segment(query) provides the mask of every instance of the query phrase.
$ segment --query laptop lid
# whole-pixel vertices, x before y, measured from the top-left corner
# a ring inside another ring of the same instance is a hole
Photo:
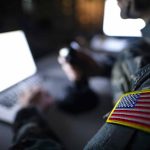
[[[141,19],[122,19],[120,16],[120,8],[118,7],[117,0],[105,0],[104,10],[103,25],[103,31],[105,35],[116,37],[140,37],[142,36],[140,31],[145,25],[144,21]]]
[[[27,78],[31,76],[36,73],[37,69],[37,68],[32,55],[25,36],[24,32],[20,30],[16,31],[14,31],[2,33],[0,33],[0,70],[1,68],[0,75],[0,92],[1,92],[10,87]]]

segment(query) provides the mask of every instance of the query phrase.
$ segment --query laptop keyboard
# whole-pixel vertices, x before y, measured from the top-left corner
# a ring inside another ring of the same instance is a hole
[[[0,105],[1,105],[7,108],[11,108],[12,107],[18,102],[20,94],[32,87],[37,86],[41,86],[42,79],[39,76],[35,75],[35,76],[29,78],[23,81],[17,85],[16,85],[13,87],[0,94]]]

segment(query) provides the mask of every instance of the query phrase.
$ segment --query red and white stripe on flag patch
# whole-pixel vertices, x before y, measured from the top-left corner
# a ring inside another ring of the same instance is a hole
[[[142,91],[137,91],[124,94],[121,97],[110,114],[106,122],[110,123],[114,123],[123,125],[135,128],[135,129],[139,129],[150,133],[150,90],[146,90]]]

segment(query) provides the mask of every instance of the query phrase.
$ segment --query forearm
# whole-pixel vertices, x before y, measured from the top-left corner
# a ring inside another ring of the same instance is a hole
[[[13,128],[14,130],[14,141],[13,145],[11,149],[13,150],[17,148],[22,149],[35,147],[39,148],[43,145],[51,150],[51,148],[52,150],[55,146],[56,150],[59,150],[63,148],[58,144],[58,140],[55,136],[54,134],[49,128],[46,121],[40,112],[34,107],[28,107],[30,108],[25,108],[19,111],[16,117]]]

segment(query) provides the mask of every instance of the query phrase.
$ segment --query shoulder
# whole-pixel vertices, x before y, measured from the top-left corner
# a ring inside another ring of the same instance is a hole
[[[115,124],[105,123],[103,126],[96,134],[87,144],[84,149],[85,150],[92,150],[101,149],[106,150],[115,149],[115,150],[126,149],[128,146],[128,149],[134,150],[138,149],[147,150],[150,146],[149,140],[150,136],[150,134],[135,129],[120,125]]]

